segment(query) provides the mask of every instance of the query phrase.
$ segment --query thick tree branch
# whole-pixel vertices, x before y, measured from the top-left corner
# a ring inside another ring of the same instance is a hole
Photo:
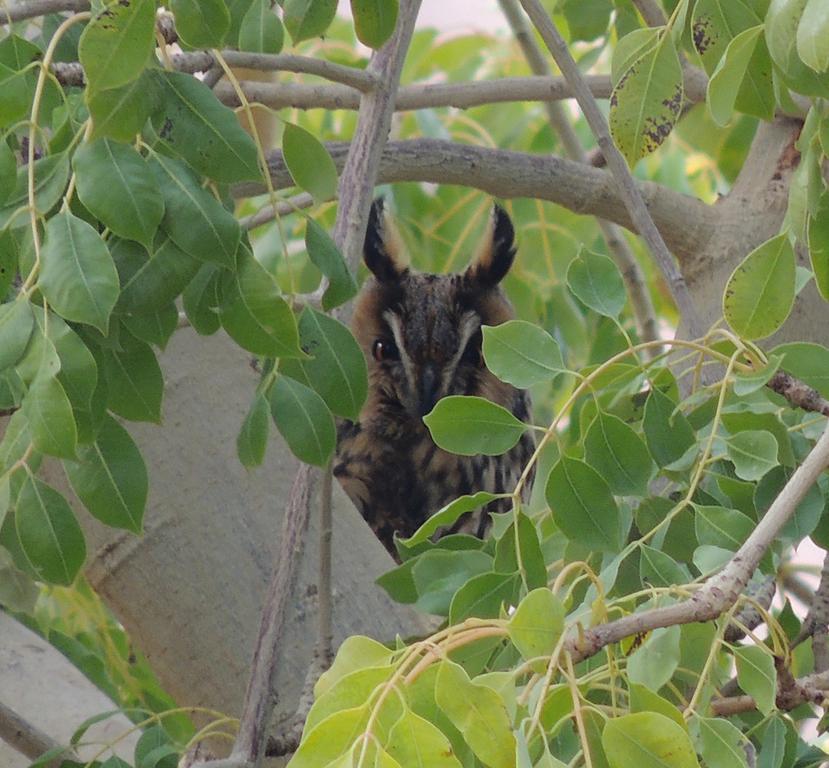
[[[0,9],[0,24],[4,25],[10,22],[15,22],[48,14],[64,11],[80,12],[90,10],[90,3],[86,0],[22,0],[21,2],[9,3]]]
[[[599,216],[633,230],[633,224],[614,181],[609,172],[560,158],[459,144],[448,141],[422,139],[390,142],[383,149],[377,183],[412,181],[459,185],[478,189],[500,198],[535,198],[557,203],[577,213]],[[718,211],[696,199],[651,182],[639,182],[638,187],[656,223],[665,234],[670,247],[680,260],[692,260],[706,242],[716,234]],[[275,188],[286,188],[294,185],[280,151],[274,151],[269,157],[269,166]],[[326,145],[338,169],[343,168],[349,144],[331,143]],[[240,184],[233,189],[238,198],[262,193],[263,187],[258,184]]]
[[[617,264],[623,277],[636,321],[638,333],[642,341],[650,341],[657,338],[657,326],[652,300],[641,269],[631,249],[618,226],[598,217],[597,222],[602,232],[610,252]],[[501,8],[534,75],[549,77],[551,73],[547,60],[537,43],[517,0],[498,0]],[[582,164],[587,164],[587,156],[563,108],[558,102],[548,101],[544,105],[550,124],[559,137],[569,159]]]
[[[692,337],[700,337],[704,330],[682,274],[675,263],[660,232],[650,215],[640,192],[623,157],[611,139],[606,121],[588,87],[565,42],[539,0],[521,0],[522,5],[537,29],[563,74],[573,88],[577,100],[622,194],[623,201],[636,228],[647,244],[668,286]]]

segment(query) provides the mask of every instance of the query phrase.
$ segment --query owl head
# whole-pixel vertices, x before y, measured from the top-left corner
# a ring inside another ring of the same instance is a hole
[[[431,410],[439,399],[447,395],[478,395],[506,405],[515,391],[497,379],[486,369],[482,355],[482,325],[498,325],[513,317],[513,311],[499,284],[509,270],[515,257],[514,230],[508,215],[500,206],[494,206],[487,233],[467,269],[460,273],[444,275],[417,272],[407,265],[399,237],[384,211],[383,200],[379,199],[372,204],[364,249],[364,260],[373,276],[366,283],[357,301],[353,319],[353,331],[368,361],[371,390],[368,407],[397,410],[402,415],[418,421]]]

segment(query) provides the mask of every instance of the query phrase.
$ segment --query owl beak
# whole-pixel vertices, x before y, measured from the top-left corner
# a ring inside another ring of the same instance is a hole
[[[437,402],[440,382],[434,366],[430,364],[425,364],[422,369],[420,378],[419,401],[419,406],[418,410],[420,417],[428,414],[433,408]]]

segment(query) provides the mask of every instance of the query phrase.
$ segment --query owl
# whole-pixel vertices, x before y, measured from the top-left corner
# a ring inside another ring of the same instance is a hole
[[[369,393],[358,420],[341,422],[333,473],[386,549],[395,557],[394,535],[411,536],[430,515],[458,496],[479,491],[511,492],[532,452],[533,440],[529,430],[512,450],[500,456],[460,456],[443,451],[433,441],[422,419],[446,395],[475,395],[489,399],[511,411],[519,420],[529,420],[530,401],[528,393],[499,380],[485,366],[482,353],[482,325],[497,325],[513,318],[512,308],[499,285],[515,260],[514,228],[505,210],[495,205],[485,238],[467,270],[447,275],[420,273],[406,265],[398,235],[384,213],[382,198],[372,204],[364,247],[364,261],[372,274],[357,298],[351,328],[365,355],[369,374]],[[489,525],[489,512],[509,510],[509,499],[495,501],[479,513],[467,515],[445,533],[464,531],[483,537]]]

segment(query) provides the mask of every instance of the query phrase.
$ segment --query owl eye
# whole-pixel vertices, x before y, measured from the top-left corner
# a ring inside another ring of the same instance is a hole
[[[461,357],[461,362],[477,367],[483,367],[482,344],[482,335],[479,330],[469,341]]]
[[[393,341],[389,340],[378,339],[373,342],[372,352],[373,358],[379,362],[399,359],[399,352],[397,347]]]

